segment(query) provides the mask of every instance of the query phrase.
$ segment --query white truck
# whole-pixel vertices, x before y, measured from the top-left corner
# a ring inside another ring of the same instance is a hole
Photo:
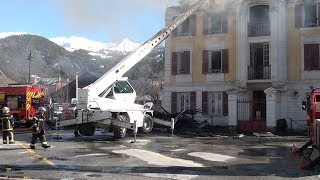
[[[77,87],[77,93],[78,97],[77,101],[75,119],[66,120],[60,121],[56,123],[56,128],[65,126],[76,125],[76,129],[81,135],[90,136],[94,134],[96,128],[107,128],[114,133],[114,138],[117,139],[125,137],[127,128],[133,130],[135,141],[138,128],[146,133],[151,131],[153,127],[153,123],[158,123],[170,127],[173,133],[174,125],[177,119],[171,119],[171,121],[158,119],[152,117],[153,112],[150,108],[154,105],[150,102],[143,105],[137,104],[135,103],[136,93],[126,77],[123,77],[124,74],[140,61],[172,33],[172,31],[184,22],[188,18],[206,4],[210,0],[199,0],[191,6],[189,10],[182,14],[166,27],[160,31],[121,61],[102,76],[96,81],[88,86],[81,89]]]

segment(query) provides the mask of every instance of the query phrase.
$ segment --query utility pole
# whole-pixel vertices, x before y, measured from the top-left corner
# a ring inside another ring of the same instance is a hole
[[[30,75],[31,68],[31,64],[32,58],[35,58],[31,56],[31,51],[30,49],[30,54],[29,54],[27,59],[29,62],[29,71],[28,80],[28,84],[30,84],[31,80],[30,81],[31,77],[31,73]]]

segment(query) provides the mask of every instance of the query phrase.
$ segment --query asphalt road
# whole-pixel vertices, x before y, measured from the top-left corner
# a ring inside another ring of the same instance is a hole
[[[314,179],[320,178],[314,171],[302,171],[299,167],[300,162],[298,157],[293,158],[290,153],[290,148],[293,143],[300,147],[308,138],[301,136],[281,137],[261,133],[257,136],[246,136],[238,138],[231,136],[214,134],[202,137],[188,134],[178,135],[171,137],[167,134],[158,132],[146,135],[139,135],[136,143],[131,143],[132,137],[118,141],[114,141],[111,133],[96,131],[95,135],[90,137],[75,137],[72,130],[61,130],[58,135],[55,130],[47,131],[48,142],[52,147],[44,150],[39,142],[34,150],[29,149],[29,144],[32,134],[24,129],[15,129],[15,136],[16,143],[8,145],[0,144],[0,179],[100,179],[177,179],[181,180],[196,179]]]

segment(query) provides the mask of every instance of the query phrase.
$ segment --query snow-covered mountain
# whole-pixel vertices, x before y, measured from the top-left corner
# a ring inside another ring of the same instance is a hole
[[[88,55],[89,54],[93,56],[98,56],[102,58],[111,58],[110,53],[119,53],[126,54],[129,52],[131,52],[140,46],[141,44],[127,38],[117,42],[103,43],[105,42],[95,41],[82,37],[70,36],[72,37],[60,37],[50,38],[49,40],[55,43],[69,51],[72,52],[76,50],[80,50],[81,49],[89,51]],[[0,33],[0,39],[15,35],[23,35],[28,34],[30,33],[22,32],[4,32]]]
[[[88,54],[95,56],[99,56],[103,58],[107,58],[110,51],[114,51],[126,53],[131,52],[140,46],[141,44],[133,41],[128,38],[126,38],[118,42],[112,43],[105,43],[97,41],[90,40],[86,38],[73,36],[71,37],[62,37],[50,38],[51,41],[63,47],[67,50],[72,52],[76,50],[77,50],[81,49],[86,50],[91,52]]]

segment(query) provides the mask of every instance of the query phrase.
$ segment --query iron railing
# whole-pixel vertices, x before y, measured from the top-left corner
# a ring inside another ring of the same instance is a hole
[[[248,68],[248,80],[266,79],[270,79],[271,77],[271,67],[270,65],[268,66],[258,66],[254,67],[250,66]]]
[[[260,22],[261,23],[257,22],[256,22],[254,23],[248,23],[248,35],[249,37],[264,36],[269,36],[270,34],[270,23]]]

